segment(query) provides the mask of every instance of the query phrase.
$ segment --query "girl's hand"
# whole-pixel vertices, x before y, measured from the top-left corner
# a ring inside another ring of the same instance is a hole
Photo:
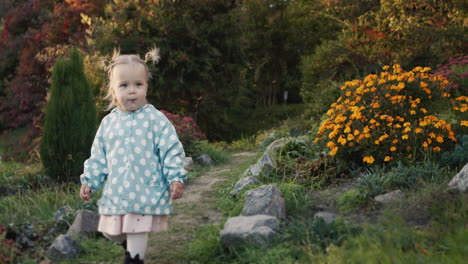
[[[90,197],[91,189],[88,185],[84,184],[81,186],[80,193],[80,198],[87,202],[89,201]]]
[[[184,190],[184,184],[180,182],[172,182],[170,186],[171,199],[174,200],[181,198]]]

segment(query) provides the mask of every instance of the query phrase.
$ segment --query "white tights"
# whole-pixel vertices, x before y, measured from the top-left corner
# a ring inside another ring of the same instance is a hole
[[[144,258],[147,246],[148,238],[148,233],[137,233],[117,235],[110,235],[106,233],[103,233],[104,236],[110,239],[115,241],[122,242],[126,239],[127,241],[127,250],[130,254],[130,255],[133,259],[138,253],[139,255],[140,260],[141,260],[145,259]]]

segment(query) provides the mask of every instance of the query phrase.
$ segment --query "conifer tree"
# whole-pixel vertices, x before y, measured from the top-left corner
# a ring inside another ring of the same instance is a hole
[[[90,150],[96,129],[97,119],[95,103],[90,84],[87,79],[84,73],[83,61],[78,51],[75,49],[71,52],[70,59],[59,58],[53,68],[50,100],[47,104],[43,134],[40,151],[41,156],[41,160],[48,176],[60,182],[77,181],[83,169],[84,160],[90,156]]]

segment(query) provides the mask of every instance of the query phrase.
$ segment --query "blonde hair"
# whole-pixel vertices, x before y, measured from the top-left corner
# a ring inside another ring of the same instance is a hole
[[[106,111],[110,110],[117,106],[115,98],[113,97],[112,90],[113,89],[112,74],[115,66],[122,64],[132,64],[141,65],[144,67],[146,75],[146,82],[152,77],[150,73],[146,63],[149,61],[156,63],[160,60],[159,48],[155,47],[148,52],[147,52],[145,56],[145,60],[142,60],[139,55],[133,54],[125,55],[121,55],[119,49],[114,49],[113,55],[110,61],[107,60],[101,61],[102,65],[105,69],[107,73],[109,81],[108,82],[107,93],[104,99],[109,101]]]

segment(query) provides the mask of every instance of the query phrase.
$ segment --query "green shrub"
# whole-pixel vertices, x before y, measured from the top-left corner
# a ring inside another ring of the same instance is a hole
[[[297,184],[291,183],[282,183],[278,185],[281,191],[285,200],[286,210],[287,215],[294,215],[304,211],[303,210],[307,207],[309,203],[307,199],[307,192],[305,186]]]
[[[344,193],[338,198],[337,202],[340,212],[347,212],[361,207],[369,201],[369,197],[368,193],[357,189],[353,189],[348,191]]]
[[[466,164],[468,163],[468,135],[463,135],[461,136],[457,136],[458,142],[458,143],[452,151],[442,153],[441,160],[440,159],[441,164],[448,166],[452,168],[460,168]]]
[[[40,149],[41,159],[47,175],[60,182],[69,181],[78,181],[80,173],[82,173],[84,161],[89,157],[91,145],[96,131],[97,117],[95,103],[89,82],[87,80],[83,70],[83,62],[77,50],[73,50],[68,60],[62,58],[58,59],[53,69],[52,78],[51,96],[47,106],[42,140]]]
[[[216,164],[221,164],[226,162],[229,158],[229,154],[221,149],[216,147],[205,140],[201,140],[203,141],[199,141],[196,143],[196,147],[198,154],[208,154]]]

